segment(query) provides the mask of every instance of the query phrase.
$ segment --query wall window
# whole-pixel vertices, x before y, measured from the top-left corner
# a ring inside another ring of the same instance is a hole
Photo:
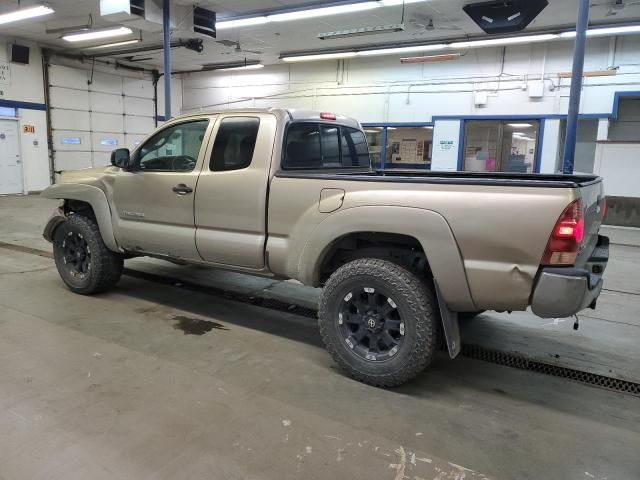
[[[210,169],[214,171],[224,171],[241,169],[249,166],[252,160],[255,148],[260,122],[259,118],[255,117],[228,117],[221,120],[216,138],[210,162]]]
[[[431,165],[432,146],[433,136],[433,127],[429,126],[412,128],[404,127],[387,127],[387,144],[386,151],[385,168],[409,168],[430,169]]]
[[[142,146],[138,152],[137,162],[141,170],[168,171],[191,171],[195,168],[209,120],[199,120],[181,123],[164,129],[157,133]]]
[[[16,117],[17,113],[15,108],[7,107],[1,107],[0,105],[0,116],[9,117]]]
[[[609,141],[631,141],[636,142],[640,141],[640,98],[635,98],[621,98],[619,104],[618,115],[617,119],[611,122],[609,133]]]
[[[286,169],[309,169],[355,167],[369,168],[370,162],[365,136],[358,130],[347,127],[334,125],[310,123],[294,123],[288,128],[283,166]]]
[[[370,159],[374,169],[379,169],[381,165],[381,161],[383,137],[383,127],[368,127],[364,129],[364,130],[369,148]]]
[[[463,169],[467,171],[490,172],[532,173],[536,171],[536,161],[538,147],[539,121],[535,120],[508,120],[504,121],[482,120],[465,121],[464,149],[463,154],[464,162]]]

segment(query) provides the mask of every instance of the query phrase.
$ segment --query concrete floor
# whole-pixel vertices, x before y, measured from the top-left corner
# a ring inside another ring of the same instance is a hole
[[[94,297],[78,297],[64,288],[50,258],[0,248],[0,479],[286,479],[539,479],[637,479],[640,471],[640,399],[556,378],[464,358],[449,361],[444,354],[417,380],[396,390],[380,390],[354,382],[339,373],[322,347],[313,320],[245,304],[125,275],[114,292]],[[526,312],[510,316],[491,313],[464,327],[464,338],[579,368],[631,379],[640,376],[639,316],[640,308],[640,236],[634,230],[612,230],[621,245],[615,245],[600,308],[581,317],[581,331],[572,333],[570,322],[539,321]],[[142,260],[128,262],[128,268],[284,299],[313,306],[315,292],[298,285]],[[50,250],[40,236],[41,227],[55,204],[36,197],[0,197],[0,242]],[[208,334],[193,335],[202,321],[207,321]]]

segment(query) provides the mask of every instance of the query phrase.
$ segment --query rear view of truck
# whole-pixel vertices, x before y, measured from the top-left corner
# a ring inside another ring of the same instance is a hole
[[[543,318],[572,316],[586,307],[594,308],[603,283],[602,275],[607,264],[609,253],[609,238],[598,234],[606,209],[606,202],[603,192],[602,182],[599,178],[584,184],[577,188],[578,198],[569,204],[558,219],[552,231],[541,262],[542,266],[538,275],[532,297],[531,306],[534,313]]]

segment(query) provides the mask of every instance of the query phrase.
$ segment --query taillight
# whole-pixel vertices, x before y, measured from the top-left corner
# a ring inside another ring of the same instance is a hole
[[[582,206],[580,200],[576,200],[565,208],[555,225],[547,245],[546,250],[542,259],[542,264],[560,266],[574,264],[578,255],[581,244],[584,238],[584,221],[582,213]]]

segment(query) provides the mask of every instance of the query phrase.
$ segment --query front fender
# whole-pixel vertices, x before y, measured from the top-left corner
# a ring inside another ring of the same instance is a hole
[[[298,261],[298,279],[305,284],[318,285],[320,267],[324,258],[336,240],[348,234],[367,232],[392,233],[412,236],[418,240],[422,247],[446,304],[452,311],[471,311],[476,310],[467,280],[462,257],[453,233],[443,216],[433,211],[419,208],[394,206],[360,206],[339,211],[322,221],[309,236]]]
[[[103,240],[106,246],[111,250],[117,252],[121,251],[116,241],[114,236],[110,206],[104,193],[100,188],[88,185],[81,184],[61,183],[47,187],[40,195],[46,198],[83,201],[91,205]],[[54,214],[47,224],[44,234],[46,239],[50,239],[55,229],[60,223],[64,219],[60,219],[58,214]]]

